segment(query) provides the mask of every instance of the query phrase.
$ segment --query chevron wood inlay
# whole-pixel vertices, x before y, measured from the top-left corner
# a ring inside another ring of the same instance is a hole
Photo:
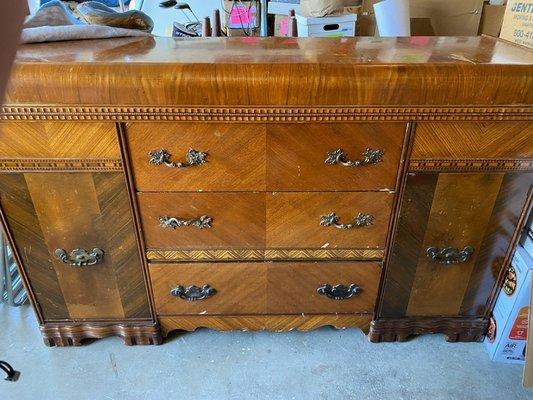
[[[62,170],[72,172],[80,171],[89,172],[112,171],[122,171],[122,162],[118,159],[34,159],[14,158],[10,159],[6,158],[0,158],[0,172],[32,172],[36,171],[45,172]]]
[[[409,163],[409,171],[488,171],[493,172],[516,171],[528,171],[533,170],[533,159],[467,159],[469,160],[445,159],[415,160],[411,159]]]
[[[378,260],[383,258],[384,252],[382,249],[207,249],[205,250],[147,250],[147,258],[151,261],[212,261],[235,260],[344,260]]]
[[[265,330],[275,332],[282,332],[294,330],[303,331],[310,331],[325,326],[332,326],[336,328],[360,328],[363,332],[367,333],[372,319],[372,314],[350,314],[346,315],[340,314],[306,315],[236,315],[220,316],[184,316],[160,317],[159,320],[163,335],[167,336],[170,331],[177,330],[193,331],[199,328],[208,328],[223,331],[239,330],[248,331],[260,331]]]
[[[441,106],[417,106],[396,107],[392,106],[372,107],[282,107],[186,107],[156,106],[152,107],[140,106],[110,106],[100,107],[88,105],[82,106],[46,105],[24,106],[11,105],[0,107],[0,120],[23,121],[62,121],[66,120],[77,121],[171,121],[252,122],[323,122],[388,121],[452,121],[475,120],[481,121],[533,120],[533,108],[521,106],[471,106],[467,107]]]

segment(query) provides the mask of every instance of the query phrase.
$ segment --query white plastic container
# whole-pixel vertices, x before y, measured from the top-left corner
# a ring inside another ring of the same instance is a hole
[[[338,37],[355,36],[355,33],[357,14],[345,14],[337,16],[319,17],[306,17],[296,14],[298,35],[300,37]]]

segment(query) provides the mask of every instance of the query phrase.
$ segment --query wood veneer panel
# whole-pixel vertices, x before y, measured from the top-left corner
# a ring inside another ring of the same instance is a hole
[[[407,178],[406,185],[398,218],[397,228],[392,245],[390,260],[387,267],[381,297],[380,316],[386,318],[399,318],[404,316],[408,304],[420,251],[427,226],[437,182],[438,174],[416,174],[410,173]]]
[[[372,313],[374,309],[381,272],[381,266],[377,263],[356,262],[348,263],[333,262],[335,263],[276,263],[269,266],[267,274],[268,279],[267,306],[267,312],[271,314],[312,313]],[[317,293],[317,289],[327,283],[332,285],[341,284],[348,286],[353,283],[361,288],[361,292],[348,299],[340,300],[333,300]]]
[[[454,159],[499,158],[504,159],[533,158],[533,123],[526,121],[500,122],[422,122],[417,124],[411,159],[430,159],[435,158]]]
[[[487,311],[488,299],[498,279],[515,230],[520,218],[521,213],[527,200],[527,195],[533,184],[533,173],[509,173],[504,176],[482,243],[480,247],[460,310],[460,315],[483,316]]]
[[[150,271],[157,315],[187,315],[191,314],[212,315],[282,314],[323,313],[369,313],[373,311],[381,272],[380,264],[367,262],[299,263],[246,263],[150,264]],[[349,299],[335,301],[317,293],[317,289],[326,283],[335,284],[357,284],[363,290]],[[174,297],[169,292],[178,285],[185,287],[193,284],[202,288],[206,283],[218,292],[209,298],[192,302]]]
[[[0,125],[0,158],[14,158],[47,159],[51,158],[120,159],[120,154],[116,130],[114,124],[110,122],[102,123],[46,122],[41,121],[37,122],[5,122]]]
[[[403,123],[382,123],[374,124],[267,124],[267,189],[275,191],[314,191],[367,190],[394,189],[402,146],[407,125]],[[324,163],[328,152],[339,148],[343,149],[349,160],[360,160],[366,148],[384,151],[383,162],[357,167],[345,167],[339,164],[331,165]]]
[[[262,314],[266,312],[267,278],[266,272],[267,268],[265,263],[240,263],[236,264],[218,263],[206,263],[190,264],[185,263],[181,264],[151,264],[149,269],[157,315],[190,314]],[[192,285],[202,287],[207,284],[217,291],[215,295],[206,299],[193,302],[174,297],[169,292],[178,285],[185,287]]]
[[[131,123],[126,127],[133,171],[137,189],[143,191],[222,191],[265,190],[265,150],[266,130],[263,124],[246,125],[238,124],[164,123]],[[185,161],[185,155],[190,148],[208,153],[205,164],[197,166],[179,169],[149,163],[149,153],[154,150],[165,149],[172,154],[172,161]]]
[[[21,46],[6,95],[6,104],[84,104],[99,107],[112,104],[156,106],[181,105],[259,105],[369,105],[481,105],[532,104],[530,64],[532,57],[531,52],[492,38],[430,38],[424,46],[407,38],[385,38],[377,42],[371,38],[267,38],[215,38],[191,41],[167,38],[140,38],[88,41],[84,43],[51,43]],[[509,64],[501,64],[502,53]]]
[[[23,260],[24,267],[30,278],[31,288],[35,294],[39,306],[45,319],[68,319],[69,315],[66,303],[62,293],[58,278],[51,262],[51,257],[45,242],[43,233],[23,174],[0,175],[0,203],[7,220],[9,228],[13,235],[17,249]]]
[[[266,207],[266,223],[267,227],[266,244],[268,248],[280,248],[284,247],[293,248],[384,248],[394,194],[390,193],[361,192],[317,193],[297,193],[275,192],[267,194]],[[373,223],[368,226],[357,227],[350,229],[339,229],[332,226],[324,226],[320,224],[322,216],[333,212],[340,217],[340,223],[346,224],[351,223],[358,213],[374,215]]]
[[[265,193],[139,193],[138,196],[142,223],[147,247],[151,249],[188,249],[227,248],[261,248],[265,246]],[[213,218],[210,228],[200,229],[194,226],[184,227],[179,227],[175,229],[161,227],[159,219],[165,216],[186,219],[196,218],[205,215]]]
[[[71,319],[76,320],[95,319],[150,318],[139,257],[132,225],[128,199],[124,186],[123,173],[76,173],[72,174],[54,173],[13,175],[25,183],[25,199],[20,196],[9,201],[2,200],[2,204],[33,288],[46,320]],[[90,251],[96,247],[103,249],[105,253],[103,261],[97,265],[84,267],[73,267],[60,262],[53,254],[60,247],[68,252],[78,247]],[[25,241],[27,220],[33,222],[36,233]],[[32,208],[25,211],[30,215],[24,221],[17,213],[20,208],[31,204]],[[57,311],[46,305],[50,299],[62,299]],[[35,257],[33,247],[41,250]],[[5,175],[0,180],[9,180]]]
[[[488,226],[490,218],[504,174],[443,174],[439,175],[427,226],[417,265],[406,315],[410,316],[423,315],[457,315],[467,288],[469,279],[479,252],[483,237]],[[449,265],[433,262],[426,254],[426,248],[431,247],[443,248],[450,247],[461,249],[468,245],[474,247],[474,252],[467,262]]]

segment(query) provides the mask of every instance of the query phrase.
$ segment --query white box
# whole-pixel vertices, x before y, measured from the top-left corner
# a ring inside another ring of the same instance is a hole
[[[489,354],[490,359],[497,362],[524,364],[527,339],[527,330],[531,285],[533,274],[533,260],[522,247],[518,246],[511,263],[515,276],[515,285],[506,284],[507,288],[515,286],[514,292],[507,294],[503,288],[497,299],[491,320],[488,334],[483,342]]]
[[[317,17],[306,17],[296,14],[298,35],[300,37],[334,37],[355,36],[355,28],[357,16],[356,14],[344,14],[339,16]]]

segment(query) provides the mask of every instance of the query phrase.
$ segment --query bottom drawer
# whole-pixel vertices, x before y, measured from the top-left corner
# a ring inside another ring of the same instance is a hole
[[[289,263],[279,263],[216,263],[150,264],[150,272],[157,314],[162,315],[205,314],[226,315],[250,314],[351,313],[373,313],[381,271],[380,263],[370,262]],[[192,286],[196,286],[199,290],[187,289]],[[333,288],[339,284],[344,286],[339,288]]]

